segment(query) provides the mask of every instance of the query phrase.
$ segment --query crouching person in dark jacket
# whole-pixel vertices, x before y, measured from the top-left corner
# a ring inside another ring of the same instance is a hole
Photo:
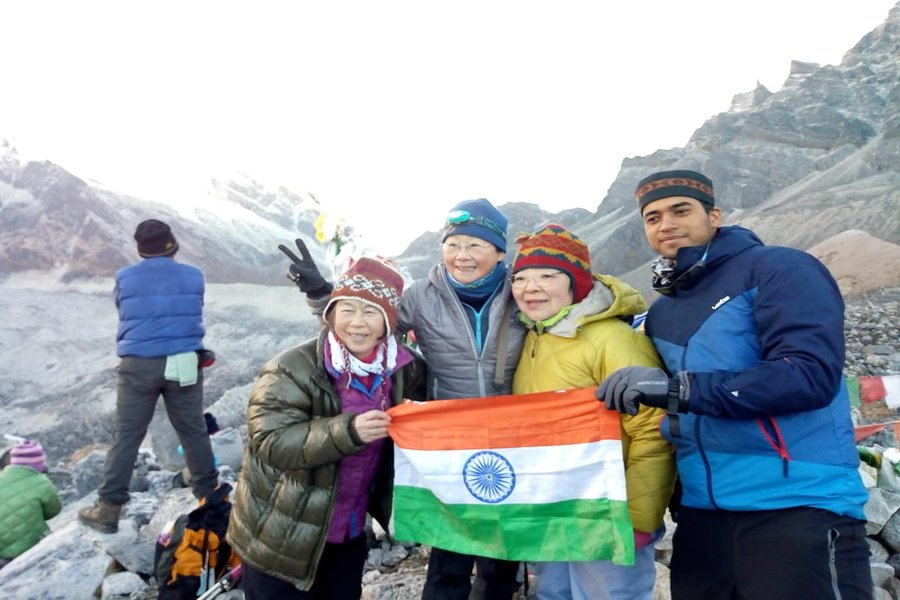
[[[386,430],[391,417],[384,410],[406,398],[424,399],[424,370],[418,360],[395,340],[397,308],[403,287],[402,275],[378,259],[361,258],[338,280],[324,314],[326,325],[319,337],[279,354],[262,368],[250,397],[248,411],[249,439],[228,528],[228,540],[242,559],[244,595],[248,599],[360,598],[364,565],[368,551],[364,527],[367,512],[387,530],[391,509],[393,457]]]

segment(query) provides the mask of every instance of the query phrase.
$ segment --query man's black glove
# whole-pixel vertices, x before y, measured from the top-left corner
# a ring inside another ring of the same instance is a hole
[[[302,258],[298,257],[294,252],[284,245],[279,244],[278,248],[291,259],[292,263],[287,274],[287,278],[294,282],[300,290],[311,298],[320,298],[331,293],[333,286],[324,279],[311,257],[302,239],[296,239],[295,243],[300,253]]]
[[[638,413],[639,404],[666,409],[668,413],[687,412],[690,395],[690,378],[688,373],[682,372],[671,378],[661,368],[633,366],[620,369],[608,376],[595,391],[595,396],[604,402],[606,407],[625,414],[634,415]]]

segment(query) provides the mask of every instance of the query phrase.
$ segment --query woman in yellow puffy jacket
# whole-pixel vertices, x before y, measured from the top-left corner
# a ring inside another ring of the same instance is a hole
[[[615,278],[607,275],[592,275],[589,247],[577,236],[560,225],[550,224],[529,235],[518,238],[519,249],[512,267],[512,293],[520,312],[519,318],[529,329],[514,378],[513,391],[517,394],[595,386],[611,373],[624,366],[661,366],[661,362],[649,338],[630,327],[630,319],[646,310],[646,303],[637,291]],[[535,591],[538,599],[551,598],[634,600],[652,600],[655,580],[653,541],[662,531],[663,516],[673,489],[675,474],[672,447],[660,436],[659,425],[664,413],[661,409],[642,406],[637,416],[621,415],[622,435],[628,505],[635,532],[635,566],[618,566],[609,561],[559,562],[534,563]]]

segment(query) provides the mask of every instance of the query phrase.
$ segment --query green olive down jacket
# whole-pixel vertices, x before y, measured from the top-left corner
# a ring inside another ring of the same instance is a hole
[[[248,410],[249,439],[234,497],[227,535],[228,540],[241,559],[257,570],[294,584],[298,589],[309,590],[315,578],[316,567],[325,544],[335,497],[340,459],[363,449],[351,429],[354,413],[342,413],[339,397],[322,363],[322,340],[321,336],[277,355],[262,368],[250,396]],[[386,530],[391,511],[393,474],[393,445],[386,442],[374,482],[368,511]],[[393,403],[398,405],[405,398],[424,400],[424,365],[417,359],[393,374]]]

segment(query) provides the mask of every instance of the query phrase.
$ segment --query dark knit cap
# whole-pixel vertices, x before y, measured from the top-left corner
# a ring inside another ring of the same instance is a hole
[[[586,243],[562,225],[548,224],[533,234],[526,234],[518,237],[516,241],[520,246],[513,263],[512,274],[530,268],[550,268],[557,269],[567,274],[572,282],[573,294],[573,302],[579,302],[587,296],[593,285],[590,251]]]
[[[710,207],[715,206],[712,180],[697,171],[689,170],[672,170],[654,173],[644,178],[638,183],[635,194],[639,209],[642,213],[647,204],[663,198],[681,196],[693,198]]]
[[[141,222],[137,227],[133,238],[137,241],[138,252],[141,257],[148,258],[174,255],[179,248],[178,244],[169,226],[165,223],[154,218]]]
[[[380,259],[368,257],[361,257],[336,282],[329,301],[323,313],[326,317],[338,300],[357,300],[378,308],[383,314],[386,325],[386,334],[391,336],[397,325],[397,312],[404,285],[403,277],[398,271]]]
[[[508,219],[485,198],[473,200],[466,200],[453,207],[449,213],[442,238],[442,242],[452,235],[466,235],[482,239],[496,246],[500,251],[505,253],[507,245],[506,234],[508,223]]]

